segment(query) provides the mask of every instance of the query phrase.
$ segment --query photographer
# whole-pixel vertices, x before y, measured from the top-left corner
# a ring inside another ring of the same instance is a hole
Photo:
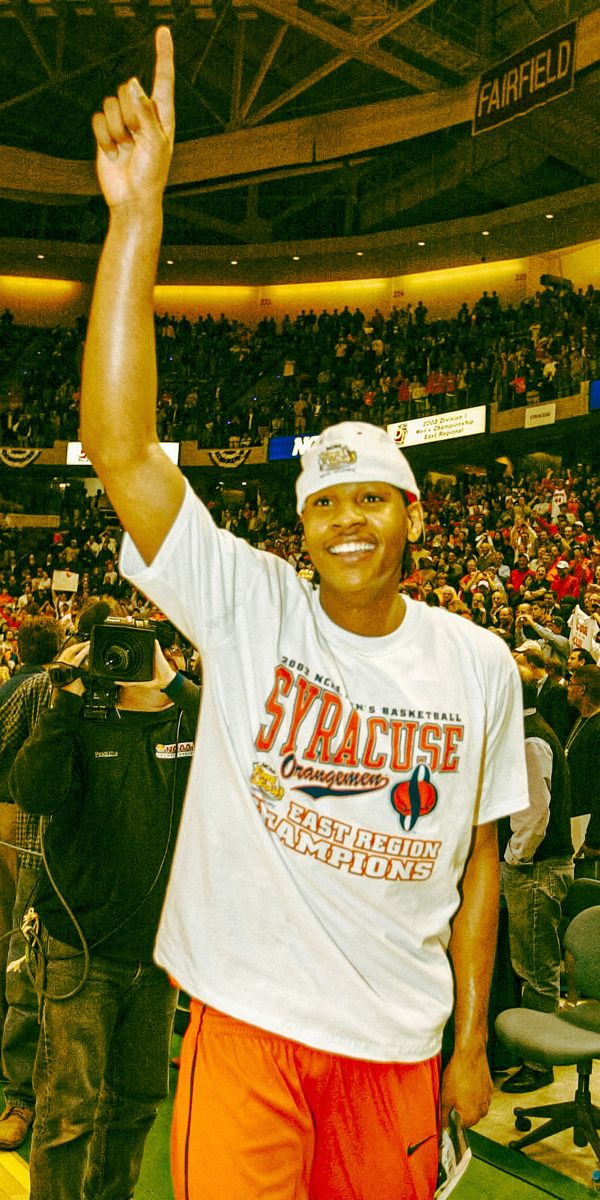
[[[39,938],[38,985],[43,1001],[39,1047],[34,1072],[36,1113],[30,1163],[32,1200],[71,1200],[76,1196],[131,1196],[139,1173],[145,1139],[168,1087],[169,1048],[176,996],[165,973],[152,963],[152,950],[166,886],[191,761],[199,703],[199,688],[173,669],[155,639],[153,679],[114,685],[114,704],[100,708],[96,698],[110,693],[86,668],[89,644],[70,644],[60,656],[66,670],[33,733],[17,755],[9,782],[14,799],[25,811],[43,815],[44,864],[34,906],[43,926]]]

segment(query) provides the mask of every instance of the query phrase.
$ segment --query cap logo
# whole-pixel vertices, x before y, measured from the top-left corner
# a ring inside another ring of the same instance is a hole
[[[357,460],[357,453],[347,446],[341,444],[337,444],[327,448],[320,453],[319,458],[319,469],[322,474],[343,468],[352,466]]]

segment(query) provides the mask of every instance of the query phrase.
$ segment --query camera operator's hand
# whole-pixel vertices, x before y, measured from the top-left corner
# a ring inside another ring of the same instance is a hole
[[[88,656],[89,652],[89,642],[84,643],[74,643],[65,647],[61,650],[60,654],[56,661],[57,665],[68,665],[80,668]],[[66,692],[71,692],[76,695],[83,695],[85,691],[85,686],[82,678],[78,678],[69,683],[64,685],[59,689]]]
[[[154,641],[154,678],[160,690],[164,690],[172,681],[177,673],[177,668],[169,661],[157,640]]]

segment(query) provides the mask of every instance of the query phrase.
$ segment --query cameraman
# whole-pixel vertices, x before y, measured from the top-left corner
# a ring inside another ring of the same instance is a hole
[[[52,702],[17,755],[10,777],[11,792],[23,810],[43,816],[44,863],[34,907],[42,923],[37,983],[43,1000],[40,1037],[34,1072],[36,1115],[30,1160],[31,1200],[131,1197],[139,1173],[145,1139],[167,1090],[170,1041],[177,996],[164,972],[152,963],[152,950],[166,886],[191,761],[199,704],[199,688],[172,668],[155,639],[153,680],[119,684],[115,704],[99,719],[88,719],[85,691],[94,685],[87,673],[53,690]],[[74,667],[77,677],[89,654],[88,643],[65,647],[59,660]]]

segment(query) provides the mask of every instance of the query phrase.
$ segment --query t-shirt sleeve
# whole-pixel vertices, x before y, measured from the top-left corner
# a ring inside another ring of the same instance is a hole
[[[120,568],[123,575],[155,603],[200,651],[212,638],[227,636],[228,622],[234,620],[237,608],[248,603],[249,590],[257,576],[261,574],[261,561],[265,556],[228,532],[217,528],[209,512],[186,481],[186,489],[181,509],[151,565],[147,566],[127,533],[123,540],[120,558]]]
[[[516,666],[505,647],[498,647],[499,653],[487,663],[488,677],[485,746],[481,770],[480,790],[474,824],[483,824],[529,807],[521,681]]]

